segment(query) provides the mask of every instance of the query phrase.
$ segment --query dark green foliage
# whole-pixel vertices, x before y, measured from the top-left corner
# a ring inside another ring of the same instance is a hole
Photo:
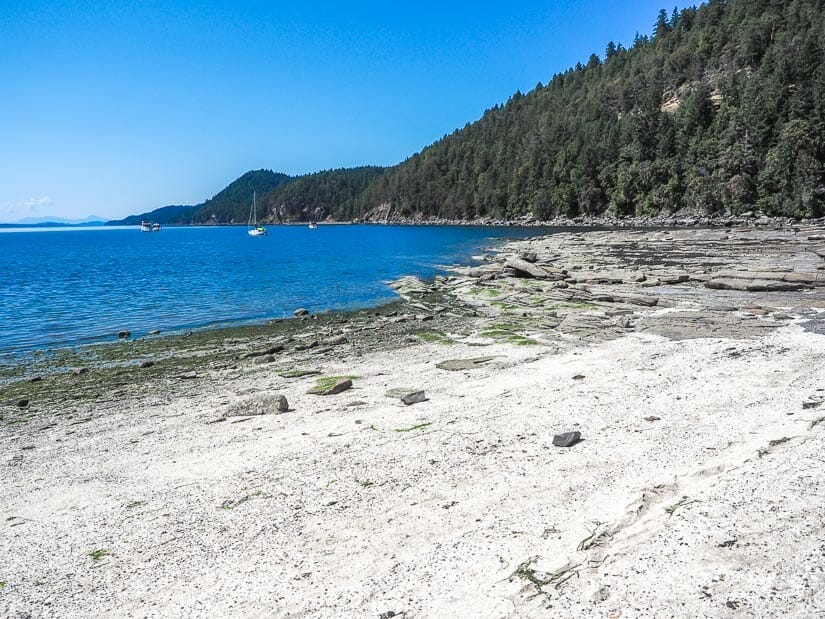
[[[303,176],[281,185],[259,201],[259,215],[271,221],[307,221],[313,219],[325,219],[330,216],[339,221],[346,221],[358,217],[356,200],[363,196],[371,181],[381,176],[383,169],[379,167],[359,167],[361,168],[331,170]]]
[[[269,170],[249,171],[229,185],[211,199],[206,201],[195,213],[192,219],[193,223],[225,222],[230,223],[246,223],[249,216],[253,192],[257,192],[259,198],[291,180],[289,176]],[[259,218],[263,214],[259,211]]]
[[[445,137],[396,166],[384,169],[372,167],[328,171],[292,179],[269,172],[270,194],[257,184],[260,216],[271,221],[322,218],[349,220],[363,216],[466,219],[495,218],[513,219],[528,214],[542,219],[596,215],[638,216],[686,211],[696,213],[739,213],[757,208],[768,214],[822,217],[825,206],[825,9],[822,0],[710,0],[698,8],[659,12],[649,36],[637,34],[630,50],[609,42],[601,60],[596,54],[526,94],[517,91],[507,102],[486,111],[482,118]],[[190,214],[176,215],[178,221],[206,222],[213,213],[220,222],[246,221],[253,185],[245,176]]]
[[[505,105],[492,107],[481,119],[445,137],[393,168],[333,171],[305,177],[280,188],[266,199],[270,214],[275,205],[286,204],[289,218],[301,218],[317,206],[333,218],[346,220],[389,207],[394,215],[415,218],[513,218],[529,213],[541,218],[611,213],[622,216],[645,215],[685,210],[697,213],[739,213],[757,207],[770,214],[822,216],[825,200],[825,13],[821,0],[712,0],[697,8],[660,12],[649,37],[638,34],[631,49],[608,43],[602,62],[594,53],[585,65],[580,64],[526,94],[516,92]]]
[[[249,171],[234,181],[211,199],[197,205],[187,206],[167,206],[142,214],[128,217],[122,220],[106,222],[110,225],[138,225],[143,220],[165,224],[241,223],[246,223],[250,210],[253,192],[256,191],[261,196],[290,180],[289,176],[269,170]]]
[[[198,209],[200,205],[189,206],[183,205],[171,205],[156,209],[150,212],[129,216],[121,220],[105,222],[109,225],[138,225],[144,220],[165,224],[183,222],[187,222],[191,219],[191,215]]]

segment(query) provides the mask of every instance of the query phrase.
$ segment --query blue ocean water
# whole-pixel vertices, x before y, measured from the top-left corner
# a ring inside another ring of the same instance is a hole
[[[10,229],[0,231],[0,355],[5,356],[33,348],[46,348],[115,339],[119,330],[128,329],[136,337],[156,328],[164,332],[215,325],[252,323],[290,315],[297,306],[315,312],[371,306],[396,298],[386,282],[407,274],[428,278],[438,273],[443,265],[469,262],[470,257],[499,238],[517,238],[548,233],[549,229],[526,228],[377,226],[373,225],[325,225],[314,231],[305,226],[271,226],[267,237],[250,237],[243,227],[194,227],[166,228],[157,233],[144,233],[130,227],[23,231]]]

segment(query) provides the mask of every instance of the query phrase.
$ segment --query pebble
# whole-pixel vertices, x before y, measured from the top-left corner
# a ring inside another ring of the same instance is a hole
[[[415,391],[415,392],[407,394],[401,397],[401,401],[406,405],[410,405],[426,401],[425,392],[423,391]]]
[[[581,432],[576,431],[555,435],[553,439],[553,445],[560,447],[569,447],[577,443],[581,440]]]

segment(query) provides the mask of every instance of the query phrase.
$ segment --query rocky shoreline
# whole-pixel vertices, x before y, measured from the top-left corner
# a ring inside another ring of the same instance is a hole
[[[825,609],[825,527],[815,516],[825,499],[821,455],[825,426],[825,390],[821,370],[825,338],[825,224],[772,222],[767,225],[578,231],[511,242],[430,282],[405,277],[394,284],[401,300],[379,308],[274,321],[268,325],[136,339],[57,352],[4,371],[0,393],[0,551],[0,614],[6,616],[157,615],[474,616],[652,616],[664,613],[697,616],[815,614]]]
[[[388,217],[383,213],[368,216],[353,223],[387,224],[398,225],[415,225],[492,226],[508,227],[519,226],[577,228],[658,228],[662,227],[679,228],[702,227],[700,228],[763,227],[779,228],[812,227],[825,225],[825,218],[797,218],[766,215],[760,212],[748,211],[738,215],[726,214],[716,214],[712,215],[681,211],[674,213],[664,213],[647,216],[636,216],[618,217],[607,214],[596,216],[559,217],[551,219],[541,219],[529,214],[514,220],[491,218],[487,217],[469,220],[456,220],[436,218],[409,218],[393,216]]]

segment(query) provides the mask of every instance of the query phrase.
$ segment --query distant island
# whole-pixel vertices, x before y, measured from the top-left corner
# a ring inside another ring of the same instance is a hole
[[[71,220],[63,218],[50,216],[35,218],[29,217],[16,222],[6,223],[0,223],[0,228],[20,228],[43,227],[74,227],[101,226],[105,225],[104,218],[92,216],[79,220]]]
[[[755,209],[767,215],[791,217],[823,217],[825,210],[825,74],[821,41],[825,40],[825,21],[818,2],[807,0],[772,3],[713,0],[697,7],[658,13],[650,35],[638,34],[629,49],[610,41],[601,56],[595,54],[526,94],[517,91],[506,103],[487,110],[480,119],[435,142],[396,166],[330,170],[295,178],[263,169],[246,173],[213,198],[194,206],[169,206],[108,224],[136,224],[143,218],[165,224],[245,223],[253,190],[259,192],[258,208],[265,221],[303,221],[314,215],[334,221],[365,219],[420,221],[434,219],[464,220],[578,217],[640,217],[674,213],[737,215]]]

